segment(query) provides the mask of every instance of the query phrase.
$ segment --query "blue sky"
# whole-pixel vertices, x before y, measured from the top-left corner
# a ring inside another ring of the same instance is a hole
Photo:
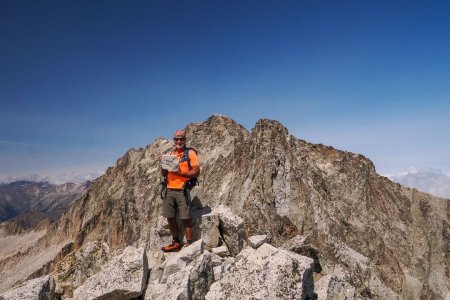
[[[5,0],[0,2],[0,178],[26,176],[30,174],[68,176],[100,172],[112,164],[130,148],[144,147],[160,136],[170,137],[173,130],[192,122],[203,121],[214,113],[225,114],[250,130],[259,118],[278,119],[298,138],[362,154],[370,158],[380,174],[397,174],[410,167],[439,169],[450,175],[450,37],[450,1],[103,1],[57,1]]]

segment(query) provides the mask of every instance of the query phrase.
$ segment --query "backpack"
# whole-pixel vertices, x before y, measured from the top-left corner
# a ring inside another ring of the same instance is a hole
[[[190,150],[194,151],[195,154],[197,154],[197,152],[195,149],[191,148],[186,148],[180,160],[180,162],[182,162],[187,161],[188,165],[188,169],[190,170],[192,169],[190,161],[189,152]],[[189,191],[198,184],[198,179],[197,177],[193,177],[186,181],[184,185],[184,189],[186,189]]]

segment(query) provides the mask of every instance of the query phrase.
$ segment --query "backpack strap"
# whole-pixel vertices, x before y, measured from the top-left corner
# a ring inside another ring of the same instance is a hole
[[[191,170],[192,168],[190,160],[189,151],[191,150],[195,152],[196,153],[198,152],[195,149],[191,148],[186,148],[180,160],[180,162],[182,162],[187,161],[188,165],[188,169]]]
[[[198,185],[198,178],[196,177],[191,178],[185,182],[183,190],[185,194],[189,191],[195,186]],[[195,149],[191,148],[186,148],[182,158],[180,161],[185,161],[187,161],[188,165],[188,169],[191,170],[192,168],[190,160],[189,151],[191,150],[195,152],[197,155],[197,151]],[[183,160],[183,156],[185,159]]]

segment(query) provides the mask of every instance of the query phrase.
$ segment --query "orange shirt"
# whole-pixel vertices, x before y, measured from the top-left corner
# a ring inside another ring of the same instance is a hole
[[[179,176],[171,172],[168,172],[167,183],[167,188],[171,189],[175,189],[179,190],[184,188],[184,183],[190,179],[189,177]],[[174,150],[171,154],[177,156],[179,161],[179,167],[180,169],[183,173],[189,171],[188,165],[188,161],[187,160],[181,161],[183,155],[185,151],[186,150],[177,151],[179,150]],[[190,163],[191,167],[199,166],[199,163],[198,158],[194,150],[190,149],[189,152]]]

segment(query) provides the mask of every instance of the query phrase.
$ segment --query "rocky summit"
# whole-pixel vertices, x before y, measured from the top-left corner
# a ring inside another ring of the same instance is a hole
[[[378,174],[372,162],[364,156],[301,140],[289,134],[287,129],[277,121],[261,119],[250,132],[226,116],[214,115],[205,121],[186,125],[188,146],[196,149],[201,163],[200,185],[193,189],[194,234],[197,242],[177,253],[162,254],[160,247],[171,239],[167,224],[161,213],[159,156],[174,147],[170,140],[159,138],[143,149],[131,149],[90,186],[87,192],[56,222],[42,234],[15,252],[0,253],[0,299],[41,299],[223,299],[450,299],[449,267],[450,257],[450,201],[401,186]],[[8,236],[0,235],[1,250],[5,247]]]

